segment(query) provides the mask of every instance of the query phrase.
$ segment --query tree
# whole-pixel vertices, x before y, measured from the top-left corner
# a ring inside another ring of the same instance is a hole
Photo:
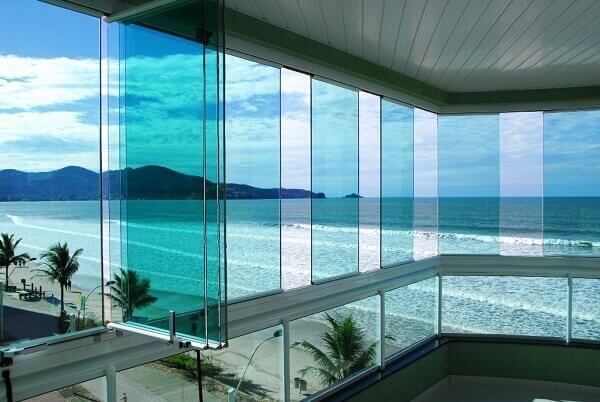
[[[71,254],[67,243],[62,244],[59,242],[49,248],[49,250],[40,256],[41,262],[47,268],[35,270],[41,273],[39,276],[47,277],[51,282],[58,281],[60,288],[61,317],[64,313],[64,292],[68,282],[79,269],[79,263],[78,258],[83,253],[83,249],[78,249],[72,254]]]
[[[150,294],[150,280],[147,278],[142,278],[136,271],[131,269],[125,270],[120,267],[120,274],[115,274],[115,284],[111,286],[112,291],[111,296],[118,306],[122,308],[124,312],[123,320],[127,320],[131,318],[135,309],[147,306],[157,301],[157,298]]]
[[[326,348],[322,349],[306,340],[294,343],[292,347],[300,349],[312,357],[315,366],[308,366],[300,370],[301,376],[314,375],[323,386],[330,386],[342,379],[356,372],[374,365],[377,353],[377,341],[369,344],[366,338],[364,330],[359,326],[351,314],[343,317],[335,317],[326,312],[323,317],[327,320],[328,329],[322,333],[321,339]]]
[[[27,253],[17,254],[16,251],[17,247],[22,239],[14,240],[14,234],[9,235],[6,233],[2,233],[0,240],[0,266],[5,267],[5,287],[8,286],[9,274],[9,269],[10,265],[14,265],[21,264],[25,263],[31,259]]]

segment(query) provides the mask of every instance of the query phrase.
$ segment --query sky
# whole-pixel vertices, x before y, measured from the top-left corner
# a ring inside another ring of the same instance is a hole
[[[0,148],[3,156],[0,160],[0,169],[12,168],[28,171],[48,171],[70,165],[79,165],[98,171],[98,105],[99,99],[98,78],[99,72],[98,19],[67,11],[33,0],[14,1],[1,1],[0,6],[3,15],[8,16],[0,26],[0,88]]]
[[[269,66],[229,55],[226,61],[227,181],[265,187],[308,188],[313,182],[313,189],[334,197],[360,191],[364,197],[415,191],[416,196],[453,196],[600,196],[600,111],[509,113],[499,115],[441,116],[384,100],[381,109],[378,97],[315,80],[304,74]],[[12,168],[27,171],[47,171],[74,164],[98,171],[99,95],[99,20],[33,0],[0,2],[2,14],[14,16],[0,23],[0,41],[0,150],[0,169]],[[202,153],[198,120],[202,119],[201,98],[198,89],[203,77],[201,45],[133,26],[127,32],[127,85],[128,165],[161,164],[185,173],[198,174],[202,171]],[[384,188],[380,190],[377,180],[380,156],[384,161]],[[112,117],[119,114],[114,97],[109,106]],[[412,171],[415,178],[414,188],[404,186]],[[380,114],[382,118],[383,142],[379,145]],[[118,82],[114,68],[111,72],[111,84]],[[212,64],[215,55],[207,54],[207,66]],[[312,173],[310,146],[312,121]],[[215,77],[208,76],[209,88]]]

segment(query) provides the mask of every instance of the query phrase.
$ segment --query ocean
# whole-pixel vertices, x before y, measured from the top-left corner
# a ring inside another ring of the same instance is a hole
[[[494,199],[458,198],[436,200],[432,198],[416,199],[414,205],[402,199],[384,199],[381,206],[377,199],[315,199],[311,219],[310,200],[282,200],[280,225],[280,200],[231,200],[227,202],[228,299],[279,289],[280,283],[286,289],[309,285],[312,263],[314,276],[319,279],[377,268],[380,257],[384,266],[400,263],[441,253],[479,254],[600,256],[600,198],[516,198]],[[128,202],[129,221],[126,230],[118,227],[118,214],[109,216],[113,220],[104,228],[110,239],[112,271],[120,265],[121,254],[126,255],[128,265],[151,279],[152,288],[162,296],[158,304],[183,303],[181,295],[198,296],[203,292],[202,210],[199,201],[140,201]],[[449,277],[444,279],[443,324],[446,331],[555,336],[564,336],[566,329],[566,280],[561,278]],[[100,213],[98,201],[73,201],[69,202],[0,202],[0,232],[14,233],[17,238],[23,238],[21,249],[36,257],[56,241],[67,242],[72,249],[84,248],[80,268],[73,281],[78,287],[91,289],[100,284]],[[390,330],[400,334],[405,341],[435,331],[436,293],[435,278],[391,293],[386,305]],[[600,281],[576,279],[574,290],[574,336],[586,338],[600,338],[600,310],[589,307],[600,305]],[[355,313],[368,323],[375,319],[374,308],[364,303]],[[128,237],[128,249],[122,250],[119,241],[121,233]],[[285,268],[281,280],[279,276],[280,264]],[[119,211],[117,202],[110,210]]]

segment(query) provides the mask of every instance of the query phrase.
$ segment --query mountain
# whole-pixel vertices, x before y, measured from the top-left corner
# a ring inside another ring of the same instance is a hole
[[[98,198],[98,174],[89,170],[79,167],[73,166],[69,166],[58,170],[49,172],[32,173],[28,173],[16,170],[4,170],[0,171],[0,201],[41,200],[86,200]]]
[[[98,199],[99,179],[98,173],[76,166],[70,166],[55,171],[35,173],[29,173],[16,170],[0,170],[0,201],[46,201],[89,200]],[[150,165],[141,167],[108,172],[106,178],[112,200],[121,198],[121,186],[127,189],[128,199],[201,199],[206,185],[207,198],[215,198],[217,185],[208,179],[205,183],[201,176],[187,175],[162,166]],[[227,184],[226,189],[227,199],[278,199],[280,195],[280,188],[259,188],[243,184]],[[312,193],[308,190],[296,189],[281,189],[281,198],[321,198],[325,198],[324,193]]]

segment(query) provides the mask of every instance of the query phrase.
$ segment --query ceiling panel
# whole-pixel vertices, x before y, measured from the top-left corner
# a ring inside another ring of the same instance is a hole
[[[384,8],[381,22],[382,30],[380,38],[380,42],[378,48],[378,63],[385,67],[391,68],[393,62],[394,52],[392,49],[395,49],[398,38],[400,27],[403,18],[406,1],[404,0],[395,1],[387,0],[384,3]]]
[[[459,26],[459,22],[463,16],[470,1],[468,0],[449,0],[446,9],[443,13],[434,33],[432,35],[421,60],[415,59],[411,61],[412,65],[407,66],[407,73],[416,67],[413,77],[424,81],[439,59],[441,53],[448,43],[454,32]]]
[[[379,46],[382,30],[382,25],[384,6],[385,0],[363,0],[362,4],[363,20],[362,37],[364,56],[367,60],[374,62],[378,62],[379,50]]]
[[[431,43],[435,33],[438,28],[442,18],[449,4],[449,0],[430,1],[427,2],[421,22],[418,27],[412,46],[403,70],[404,73],[414,77]]]
[[[227,7],[392,69],[448,91],[460,92],[600,85],[600,68],[595,68],[600,58],[600,1],[596,0],[226,0]]]

